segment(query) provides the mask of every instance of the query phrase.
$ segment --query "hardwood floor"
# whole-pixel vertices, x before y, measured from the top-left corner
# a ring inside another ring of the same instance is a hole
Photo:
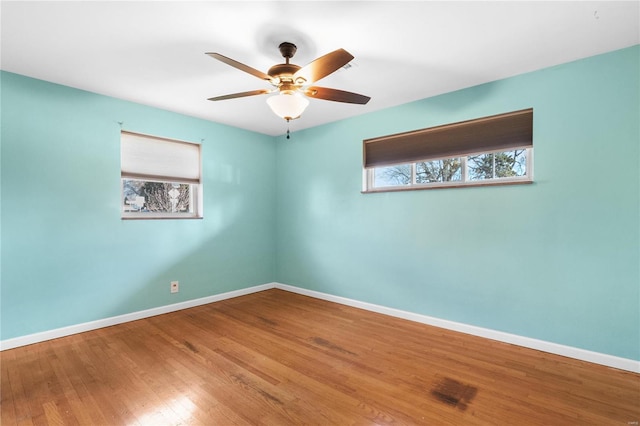
[[[331,425],[408,424],[458,425],[637,425],[640,418],[640,375],[372,313],[279,290],[268,291],[2,352],[1,356],[1,425],[200,425],[265,424],[274,425],[307,424]]]

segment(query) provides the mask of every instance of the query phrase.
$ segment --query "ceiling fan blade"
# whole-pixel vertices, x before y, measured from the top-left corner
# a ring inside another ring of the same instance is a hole
[[[299,78],[305,79],[304,80],[303,84],[311,84],[338,70],[349,62],[354,58],[350,53],[343,49],[339,49],[334,51],[316,59],[299,70],[293,75],[293,82],[300,83]]]
[[[313,86],[304,90],[305,95],[314,98],[338,102],[358,104],[366,105],[371,98],[367,96],[351,92],[328,88],[315,86]]]
[[[258,95],[267,94],[273,92],[270,90],[263,89],[261,90],[256,90],[225,95],[216,97],[210,98],[207,100],[213,101],[217,101],[237,98]]]
[[[231,66],[255,76],[263,80],[270,81],[272,80],[272,77],[256,69],[251,67],[232,59],[220,54],[216,53],[205,53],[213,58],[218,60]]]

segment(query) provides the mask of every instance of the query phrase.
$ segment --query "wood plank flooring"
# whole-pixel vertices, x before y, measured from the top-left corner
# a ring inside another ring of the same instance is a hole
[[[481,425],[637,425],[640,418],[640,375],[415,323],[274,289],[186,310],[1,352],[1,425],[300,425],[384,425],[388,424]]]

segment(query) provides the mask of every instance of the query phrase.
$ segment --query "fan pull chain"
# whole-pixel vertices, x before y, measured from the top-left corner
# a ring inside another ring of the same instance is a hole
[[[289,124],[290,120],[288,119],[286,119],[287,123],[287,128],[286,139],[290,139],[290,135]]]

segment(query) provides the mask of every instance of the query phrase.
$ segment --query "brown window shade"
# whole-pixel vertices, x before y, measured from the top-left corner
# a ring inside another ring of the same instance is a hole
[[[415,161],[468,155],[474,153],[529,147],[533,146],[532,134],[533,130],[533,109],[517,111],[466,121],[370,139],[363,140],[364,168],[414,162]]]

